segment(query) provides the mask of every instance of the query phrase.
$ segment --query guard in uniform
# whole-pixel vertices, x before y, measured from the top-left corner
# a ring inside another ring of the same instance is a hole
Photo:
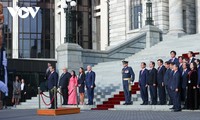
[[[124,90],[125,101],[124,105],[130,105],[132,104],[131,97],[131,82],[134,82],[135,76],[135,75],[131,67],[128,66],[128,61],[122,61],[124,68],[123,66],[122,73],[123,88]]]

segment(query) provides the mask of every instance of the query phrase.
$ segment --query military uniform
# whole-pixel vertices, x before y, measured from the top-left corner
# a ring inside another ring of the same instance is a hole
[[[127,105],[132,104],[131,97],[131,80],[133,82],[135,78],[135,75],[132,69],[133,68],[126,66],[128,67],[124,67],[122,70],[122,79],[124,92],[125,100],[125,105]],[[127,61],[123,61],[123,63],[129,63]]]

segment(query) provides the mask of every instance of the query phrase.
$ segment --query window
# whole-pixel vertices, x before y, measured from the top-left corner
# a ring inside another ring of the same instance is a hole
[[[40,9],[36,15],[35,19],[30,16],[27,18],[23,19],[19,18],[19,58],[55,58],[55,49],[54,42],[55,44],[54,37],[54,8],[52,7],[54,3],[54,0],[19,0],[19,1],[18,5],[21,7],[27,7],[32,6],[30,7],[38,6],[41,8]]]
[[[130,25],[131,30],[141,28],[142,26],[142,15],[141,17],[142,9],[142,4],[141,0],[131,0],[130,5],[130,11],[131,15],[130,13],[131,27]]]
[[[3,6],[4,22],[3,32],[4,46],[6,50],[7,54],[7,57],[10,58],[12,57],[12,17],[9,12],[7,8],[8,7],[12,7],[12,0],[3,0],[2,2]]]

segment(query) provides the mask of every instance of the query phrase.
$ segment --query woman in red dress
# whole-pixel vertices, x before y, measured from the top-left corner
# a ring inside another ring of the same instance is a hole
[[[73,72],[72,70],[71,75],[72,75],[69,82],[68,89],[68,95],[69,93],[68,100],[68,104],[71,105],[76,105],[77,103],[77,93],[78,79],[74,70]]]

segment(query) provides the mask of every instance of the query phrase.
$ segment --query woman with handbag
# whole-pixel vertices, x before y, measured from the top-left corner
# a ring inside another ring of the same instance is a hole
[[[14,104],[16,108],[16,105],[19,105],[19,100],[21,97],[21,84],[19,78],[19,76],[16,76],[15,81],[13,83],[13,96],[12,101]]]

